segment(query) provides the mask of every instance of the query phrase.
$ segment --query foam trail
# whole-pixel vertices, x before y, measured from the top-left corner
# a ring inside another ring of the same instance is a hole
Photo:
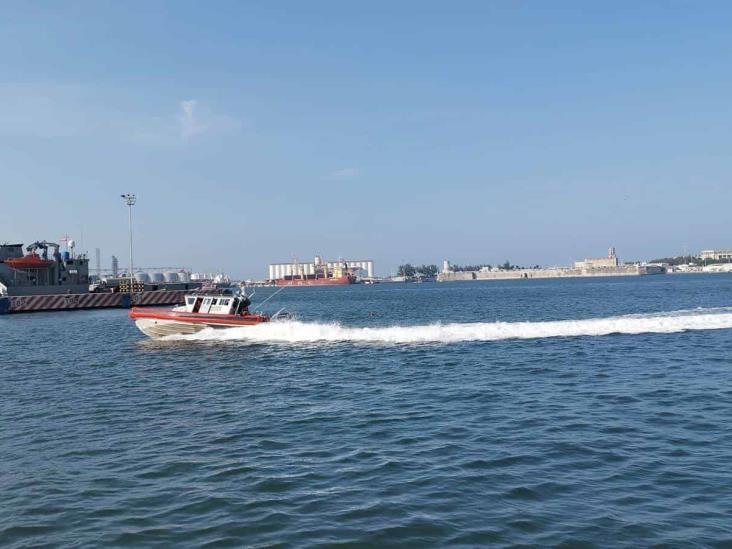
[[[237,327],[226,329],[206,329],[196,334],[184,336],[170,336],[165,339],[223,341],[238,340],[255,343],[290,343],[341,342],[399,344],[420,343],[451,343],[475,341],[493,341],[509,339],[528,339],[558,337],[597,336],[612,334],[673,333],[693,330],[732,329],[732,308],[702,309],[643,315],[633,315],[590,319],[532,322],[459,323],[380,327],[345,327],[338,324],[294,321],[279,321],[248,327]]]

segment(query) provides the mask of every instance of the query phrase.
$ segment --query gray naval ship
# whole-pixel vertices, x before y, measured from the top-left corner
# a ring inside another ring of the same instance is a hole
[[[0,244],[0,293],[11,296],[19,296],[68,293],[87,293],[89,289],[89,259],[83,254],[73,257],[70,252],[61,253],[59,244],[44,241],[38,241],[26,247],[27,254],[23,254],[23,244]]]
[[[116,278],[92,285],[89,274],[89,258],[84,254],[75,254],[71,243],[68,250],[61,252],[59,244],[43,240],[35,242],[26,247],[24,252],[22,244],[0,244],[0,314],[27,312],[103,308],[127,308],[135,306],[183,304],[185,293],[202,285],[196,282],[150,283],[134,281],[131,285],[128,278]]]

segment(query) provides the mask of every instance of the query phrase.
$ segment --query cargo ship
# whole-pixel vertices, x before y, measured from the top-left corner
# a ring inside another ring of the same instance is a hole
[[[0,314],[48,311],[106,308],[129,308],[133,306],[176,305],[183,304],[185,293],[202,286],[201,282],[181,281],[175,277],[168,280],[150,282],[139,276],[130,284],[130,278],[117,278],[90,285],[89,260],[85,254],[76,254],[74,240],[68,240],[65,251],[61,252],[59,244],[43,240],[35,242],[24,249],[22,244],[0,244]]]
[[[270,266],[271,281],[278,286],[312,286],[345,285],[357,283],[356,271],[359,267],[350,267],[348,262],[340,260],[333,262],[325,262],[317,255],[313,263],[278,264]],[[276,269],[281,265],[285,269]]]
[[[333,285],[344,285],[356,283],[356,277],[349,273],[336,277],[323,277],[319,278],[314,275],[302,275],[283,278],[275,281],[277,286],[310,286]]]

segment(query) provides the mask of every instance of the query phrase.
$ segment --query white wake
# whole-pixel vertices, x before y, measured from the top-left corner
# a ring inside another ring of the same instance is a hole
[[[292,343],[341,342],[399,344],[422,343],[451,343],[475,341],[493,341],[511,339],[528,339],[558,337],[597,336],[617,334],[673,333],[695,330],[715,330],[732,328],[732,308],[702,309],[643,315],[633,315],[590,319],[531,322],[494,322],[438,324],[382,327],[348,327],[335,323],[302,322],[293,320],[279,321],[248,327],[238,327],[223,329],[207,329],[192,335],[166,337],[167,340],[245,341],[255,343]]]

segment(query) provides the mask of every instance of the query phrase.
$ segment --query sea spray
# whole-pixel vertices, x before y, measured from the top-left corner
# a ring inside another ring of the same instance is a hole
[[[325,342],[338,343],[408,344],[429,343],[452,343],[478,341],[494,341],[510,339],[530,339],[560,337],[599,336],[614,334],[674,333],[692,330],[711,330],[732,328],[732,308],[726,308],[688,310],[642,315],[634,315],[600,318],[530,322],[494,322],[460,323],[378,327],[359,327],[343,326],[337,323],[306,322],[295,320],[278,321],[250,327],[239,327],[224,329],[207,329],[196,334],[183,336],[169,336],[167,340],[242,341],[256,343],[288,343],[295,344]]]

